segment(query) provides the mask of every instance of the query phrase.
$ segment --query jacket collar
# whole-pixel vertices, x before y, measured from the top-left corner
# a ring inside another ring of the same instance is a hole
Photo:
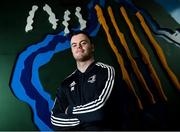
[[[84,73],[83,73],[77,69],[76,68],[76,73],[81,74],[85,74],[89,72],[94,66],[96,63],[96,61],[95,61],[91,63],[88,67]]]

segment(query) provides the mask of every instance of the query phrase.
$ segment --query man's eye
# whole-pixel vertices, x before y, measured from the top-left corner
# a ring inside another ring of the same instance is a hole
[[[82,42],[80,43],[84,45],[88,43],[86,41],[82,41],[84,42]]]
[[[72,47],[76,47],[77,45],[76,44],[72,44]]]

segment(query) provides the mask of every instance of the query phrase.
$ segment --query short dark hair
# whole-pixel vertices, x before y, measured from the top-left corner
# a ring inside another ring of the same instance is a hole
[[[71,32],[69,37],[71,41],[71,39],[72,37],[79,34],[83,34],[87,36],[90,41],[91,45],[92,43],[92,38],[87,32],[83,31],[79,30],[81,31],[75,31]]]

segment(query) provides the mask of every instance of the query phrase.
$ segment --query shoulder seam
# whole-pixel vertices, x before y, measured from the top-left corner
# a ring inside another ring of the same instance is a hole
[[[74,75],[77,70],[77,69],[70,74],[63,80],[67,80],[65,79],[69,78],[73,75]]]

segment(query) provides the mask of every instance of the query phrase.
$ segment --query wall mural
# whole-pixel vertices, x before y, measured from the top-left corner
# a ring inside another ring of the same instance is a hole
[[[53,105],[53,100],[50,93],[44,90],[39,74],[39,69],[44,65],[50,62],[52,58],[56,53],[63,52],[70,48],[69,41],[69,32],[74,30],[86,30],[92,37],[96,37],[100,31],[106,36],[106,40],[114,55],[123,78],[127,84],[129,88],[135,95],[139,109],[143,111],[146,107],[145,101],[141,98],[142,94],[140,91],[143,90],[148,102],[151,104],[156,104],[159,99],[165,102],[170,98],[167,93],[166,88],[164,88],[162,80],[160,79],[160,75],[156,69],[152,61],[153,59],[143,41],[142,38],[136,30],[137,23],[141,29],[141,33],[145,35],[144,39],[146,39],[158,60],[159,64],[166,74],[171,83],[172,87],[179,92],[180,90],[180,85],[178,77],[179,73],[174,73],[169,65],[164,52],[156,38],[158,37],[180,49],[180,34],[179,29],[172,31],[171,29],[163,28],[156,22],[148,12],[137,6],[130,0],[114,0],[114,5],[107,1],[103,0],[91,0],[87,5],[86,9],[88,13],[87,18],[82,15],[81,8],[77,5],[73,12],[67,9],[64,13],[64,16],[62,21],[58,19],[58,17],[53,11],[53,7],[45,2],[42,8],[49,17],[48,20],[53,30],[56,30],[58,25],[62,24],[64,26],[64,30],[60,31],[56,34],[48,34],[43,40],[28,46],[20,52],[14,65],[14,68],[12,74],[12,78],[10,82],[11,88],[15,96],[20,100],[28,104],[32,110],[33,114],[33,121],[39,130],[51,130],[50,111]],[[33,31],[36,14],[41,7],[32,4],[32,8],[29,12],[24,31],[28,33]],[[68,27],[72,17],[76,17],[78,19],[79,25],[74,27]],[[131,47],[135,47],[136,52],[138,52],[138,57],[143,61],[140,63],[138,62],[131,51]],[[127,27],[128,33],[126,33],[121,29],[121,25],[119,25],[119,21],[123,21]],[[128,36],[129,35],[134,43],[130,45],[127,40]],[[133,71],[131,73],[126,65],[127,62]],[[119,47],[121,47],[126,58],[121,54]],[[136,82],[140,85],[139,90],[135,85]],[[140,65],[145,66],[145,71],[142,70]],[[131,74],[137,79],[134,81]],[[116,41],[112,38],[117,37]],[[152,84],[154,88],[152,89]]]

